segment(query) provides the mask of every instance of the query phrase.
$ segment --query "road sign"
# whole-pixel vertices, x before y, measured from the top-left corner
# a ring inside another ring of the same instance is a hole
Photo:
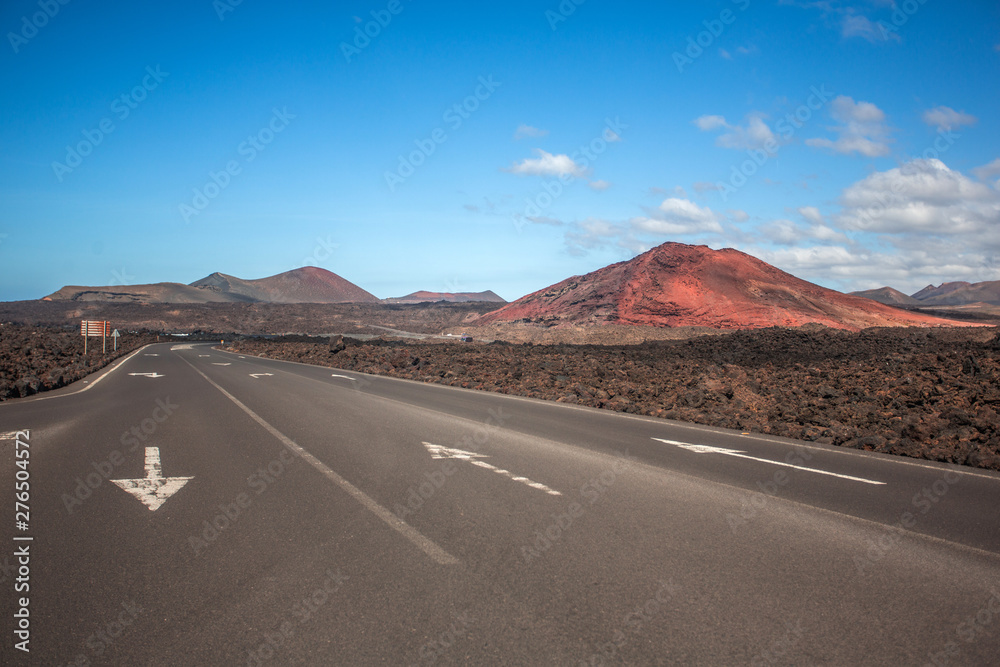
[[[116,328],[112,333],[111,335],[114,341],[114,351],[118,350],[117,349],[117,340],[120,336],[120,334]]]
[[[106,337],[111,335],[111,326],[109,322],[105,321],[93,321],[83,320],[81,323],[81,335],[85,337],[85,355],[87,351],[87,341],[89,337],[98,336],[102,337],[103,341],[103,352],[106,352]]]

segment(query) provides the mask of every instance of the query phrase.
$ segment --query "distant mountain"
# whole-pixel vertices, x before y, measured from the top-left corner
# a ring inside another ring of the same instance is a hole
[[[468,292],[454,293],[447,293],[424,291],[418,291],[402,297],[384,299],[384,303],[400,303],[449,302],[457,303],[472,302],[481,302],[508,303],[503,299],[490,290],[473,293]]]
[[[801,280],[758,259],[733,249],[713,250],[705,246],[666,243],[628,261],[613,264],[583,276],[573,277],[517,300],[470,323],[474,326],[503,322],[531,323],[547,326],[621,324],[647,325],[664,327],[699,326],[728,329],[802,325],[812,323],[852,330],[875,326],[923,326],[956,325],[960,323],[896,309],[865,298],[850,296]]]
[[[965,287],[969,287],[971,283],[961,281],[943,283],[939,286],[929,285],[917,292],[911,295],[915,299],[919,301],[940,297]]]
[[[881,288],[861,291],[851,292],[850,295],[866,298],[891,306],[908,306],[919,305],[920,301],[913,297],[907,295],[891,287],[886,286]]]
[[[214,273],[189,285],[177,283],[161,283],[146,285],[89,287],[83,286],[67,286],[48,296],[47,300],[118,302],[165,303],[258,302],[271,303],[336,303],[355,302],[378,303],[378,298],[354,284],[327,270],[315,267],[305,267],[262,279],[246,280],[220,273]]]
[[[938,287],[929,286],[911,296],[918,301],[920,306],[963,305],[977,303],[984,303],[994,305],[1000,305],[1000,281],[988,281],[979,283],[957,282],[945,283]]]
[[[379,302],[378,298],[354,284],[327,270],[315,267],[304,267],[262,279],[246,280],[220,273],[214,273],[191,284],[192,287],[208,290],[222,294],[257,302],[280,303],[312,303]]]

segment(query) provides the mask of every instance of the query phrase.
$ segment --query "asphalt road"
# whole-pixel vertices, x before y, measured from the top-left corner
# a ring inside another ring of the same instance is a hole
[[[59,392],[0,405],[0,498],[4,498],[0,553],[1,665],[517,664],[548,665],[651,664],[988,665],[1000,660],[1000,475],[583,408],[221,353],[206,345],[162,345],[146,347],[109,372]],[[14,484],[28,474],[28,526],[19,529]]]

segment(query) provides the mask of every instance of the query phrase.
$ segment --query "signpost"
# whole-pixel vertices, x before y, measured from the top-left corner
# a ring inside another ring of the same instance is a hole
[[[83,320],[81,323],[81,335],[85,337],[85,355],[87,352],[87,342],[89,337],[94,336],[102,336],[103,352],[106,353],[106,337],[111,335],[111,327],[109,322],[105,321],[91,321]]]
[[[116,328],[112,333],[111,335],[113,339],[114,343],[114,346],[113,351],[117,352],[117,340],[120,336],[120,334]]]

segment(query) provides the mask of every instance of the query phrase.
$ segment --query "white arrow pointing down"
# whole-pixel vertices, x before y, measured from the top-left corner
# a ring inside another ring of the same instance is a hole
[[[146,477],[142,479],[112,480],[119,487],[133,495],[147,506],[150,511],[155,511],[168,499],[194,477],[180,477],[164,478],[162,474],[159,451],[158,447],[146,447],[145,452],[145,467]]]

